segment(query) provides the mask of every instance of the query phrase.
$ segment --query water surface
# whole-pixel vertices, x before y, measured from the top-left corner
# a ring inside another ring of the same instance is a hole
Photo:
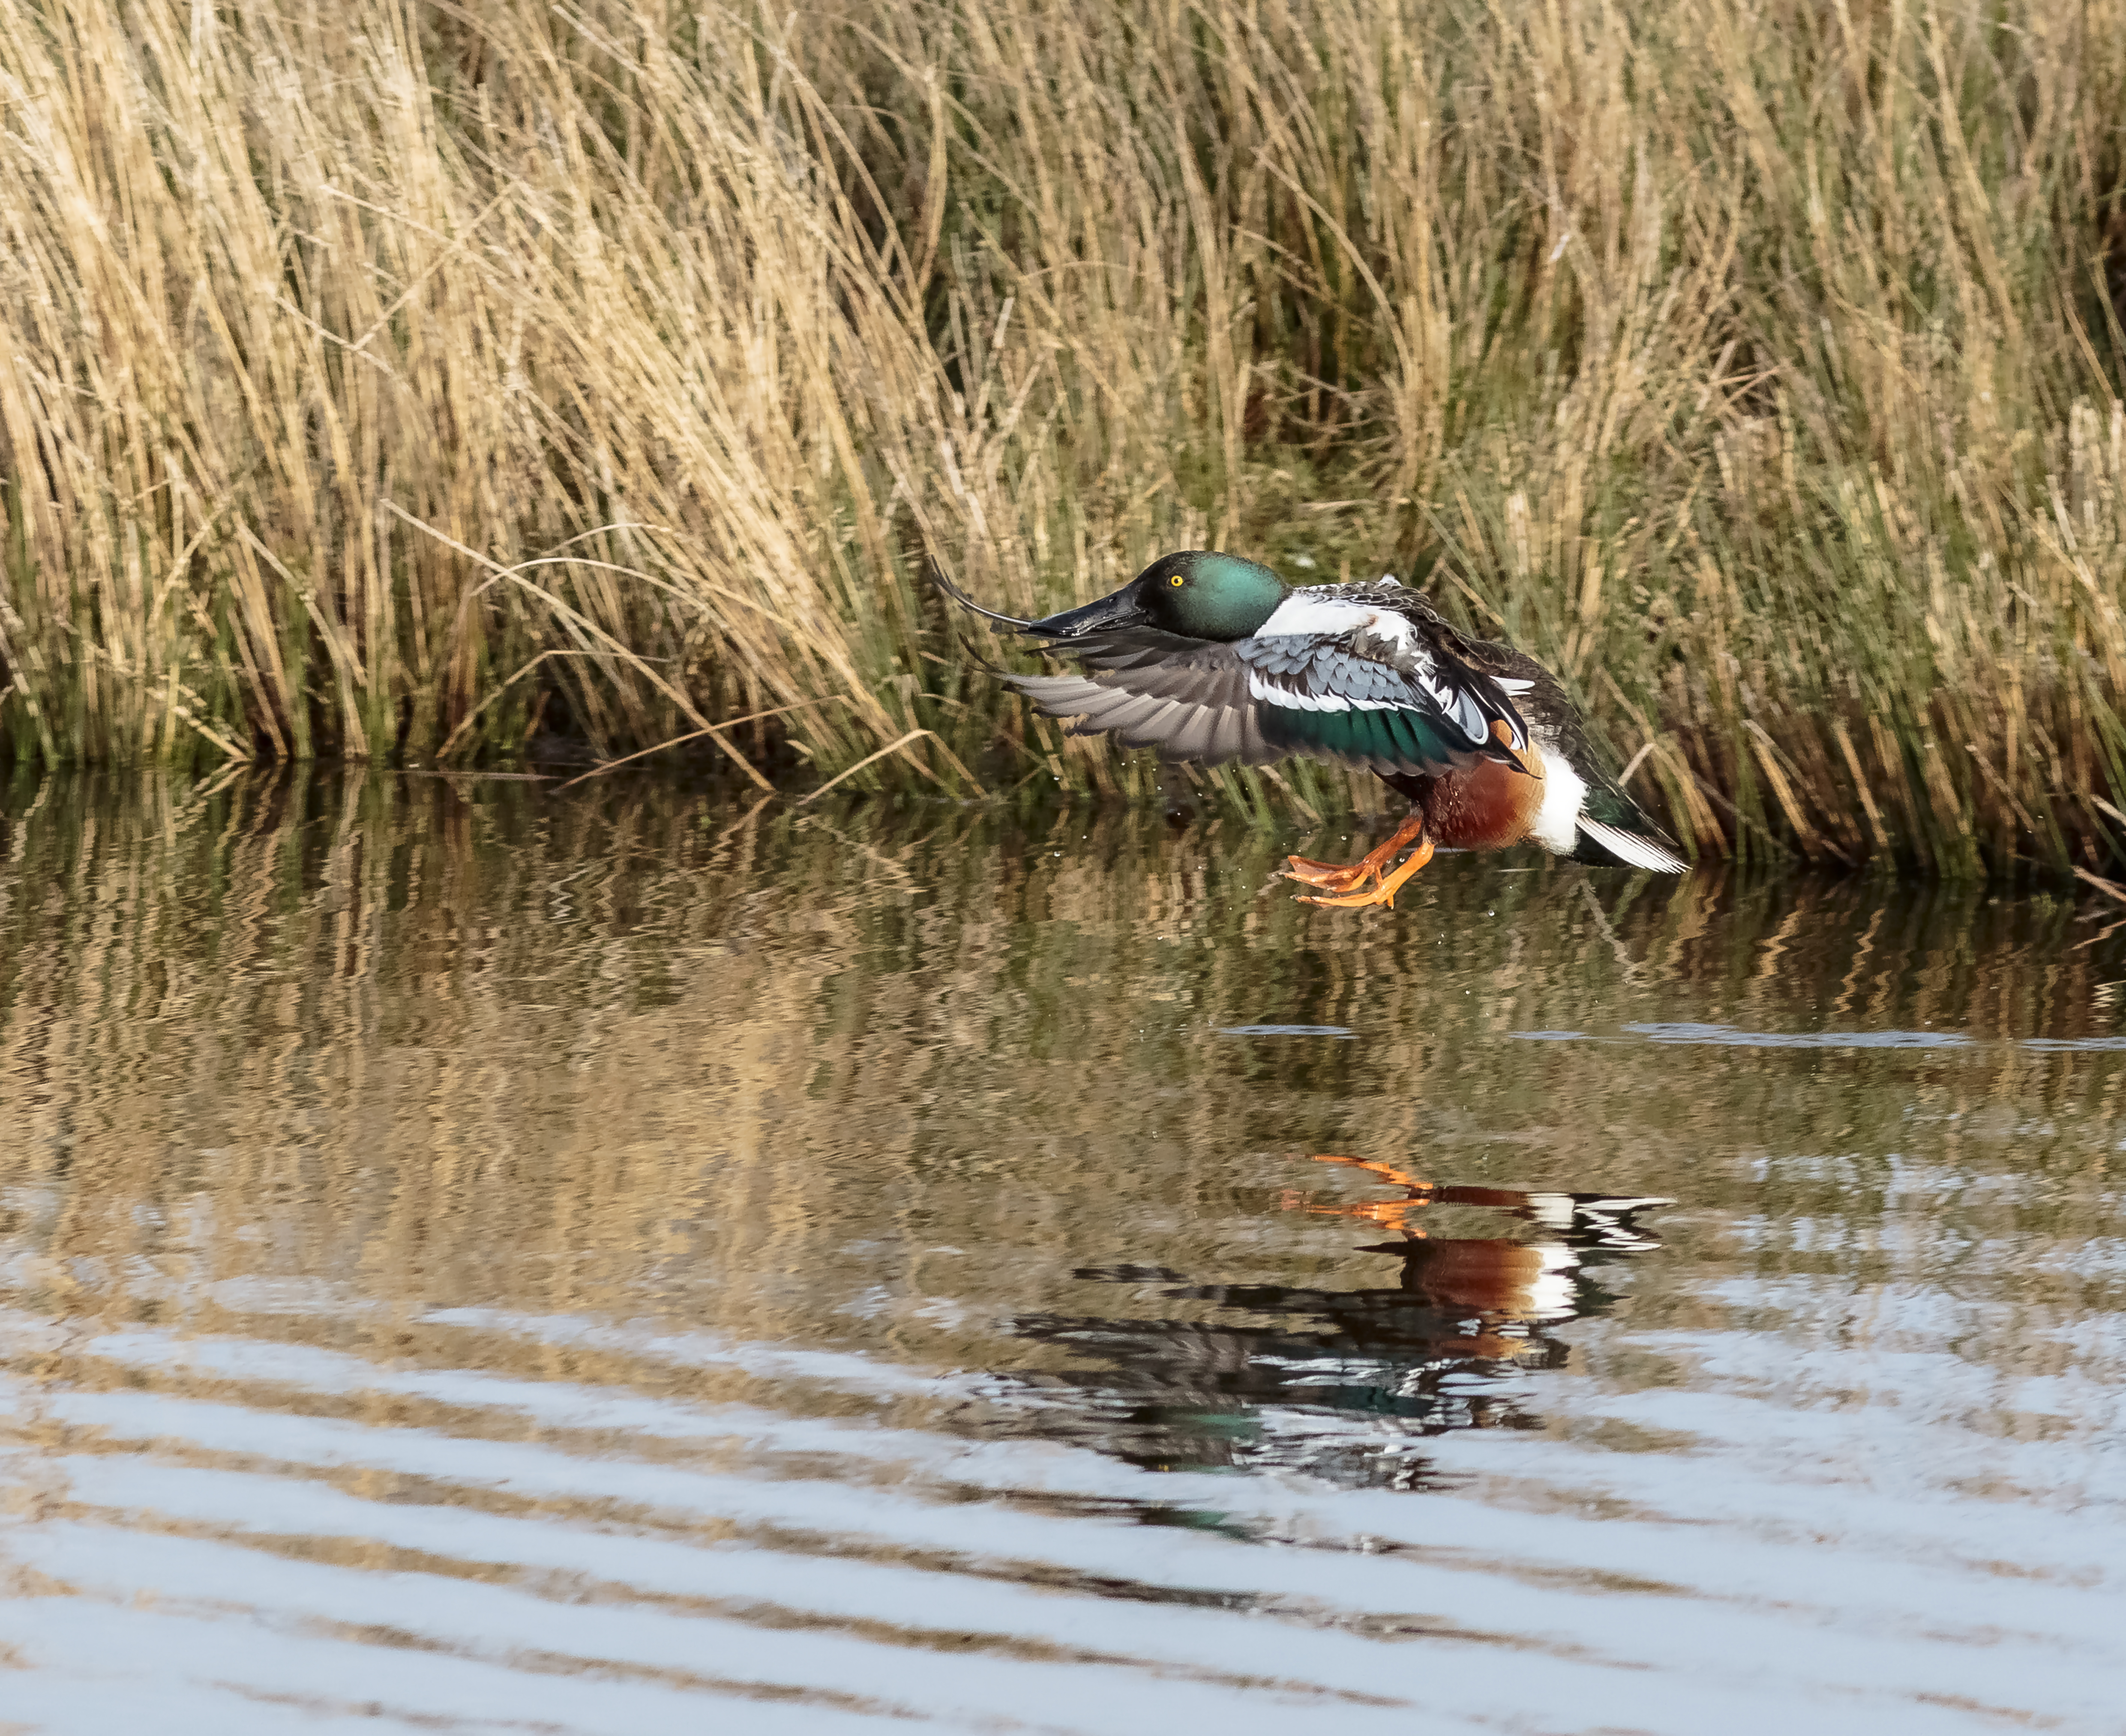
[[[798,814],[669,783],[254,780],[193,791],[125,779],[17,788],[0,844],[0,1729],[819,1732],[905,1724],[1035,1731],[2115,1731],[2126,1727],[2126,1475],[2122,1465],[2126,933],[2072,897],[1698,874],[1679,884],[1497,858],[1441,858],[1387,915],[1311,911],[1269,877],[1280,849],[1335,856],[1346,841],[1079,812],[1017,824],[945,806]]]

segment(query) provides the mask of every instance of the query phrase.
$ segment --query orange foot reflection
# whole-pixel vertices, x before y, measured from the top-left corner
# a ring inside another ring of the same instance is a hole
[[[1410,1191],[1404,1200],[1329,1205],[1317,1204],[1299,1190],[1286,1190],[1281,1202],[1287,1210],[1302,1210],[1313,1214],[1359,1218],[1420,1238],[1425,1233],[1407,1222],[1408,1215],[1437,1202],[1442,1191],[1436,1185],[1410,1175],[1385,1163],[1338,1154],[1312,1153],[1308,1160],[1358,1168],[1378,1176],[1391,1184]]]
[[[1633,1252],[1658,1244],[1658,1238],[1632,1226],[1632,1213],[1671,1201],[1653,1196],[1578,1195],[1433,1183],[1387,1163],[1319,1153],[1310,1160],[1360,1168],[1406,1192],[1402,1199],[1354,1204],[1320,1204],[1303,1190],[1287,1190],[1282,1201],[1285,1208],[1382,1224],[1403,1239],[1363,1251],[1397,1255],[1405,1262],[1401,1287],[1475,1323],[1476,1330],[1454,1353],[1511,1357],[1532,1354],[1531,1327],[1568,1318],[1585,1307],[1577,1280],[1585,1248],[1596,1245],[1611,1253]],[[1432,1237],[1410,1221],[1412,1215],[1435,1205],[1473,1206],[1498,1211],[1536,1227],[1538,1238]]]

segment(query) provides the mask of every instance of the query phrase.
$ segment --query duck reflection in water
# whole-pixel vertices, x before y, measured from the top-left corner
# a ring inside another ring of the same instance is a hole
[[[1312,1160],[1364,1169],[1398,1189],[1398,1198],[1362,1204],[1323,1203],[1302,1190],[1287,1190],[1282,1208],[1352,1219],[1393,1233],[1358,1250],[1399,1262],[1394,1282],[1357,1290],[1194,1283],[1179,1272],[1137,1267],[1080,1269],[1079,1278],[1155,1287],[1160,1298],[1285,1319],[1278,1323],[1030,1314],[1013,1323],[1021,1335],[1085,1350],[1110,1366],[1043,1376],[1093,1399],[1093,1443],[1150,1469],[1297,1468],[1344,1483],[1419,1488],[1435,1480],[1418,1447],[1426,1437],[1466,1427],[1539,1428],[1540,1418],[1528,1408],[1530,1373],[1564,1366],[1570,1351],[1554,1328],[1608,1309],[1616,1297],[1597,1281],[1600,1267],[1659,1247],[1659,1238],[1637,1224],[1637,1214],[1672,1201],[1656,1198],[1430,1184],[1384,1164],[1324,1154]],[[1424,1220],[1454,1206],[1495,1214],[1495,1235],[1433,1234]]]

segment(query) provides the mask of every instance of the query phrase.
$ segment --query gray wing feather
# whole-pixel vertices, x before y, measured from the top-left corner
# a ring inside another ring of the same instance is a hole
[[[1100,729],[1136,732],[1167,710],[1171,702],[1153,696],[1122,692],[1104,697],[1085,706],[1084,720]]]
[[[1127,746],[1155,748],[1164,757],[1209,762],[1268,763],[1285,756],[1263,737],[1245,668],[1227,645],[1175,639],[1165,634],[1119,634],[1053,648],[1058,653],[1084,658],[1094,672],[1085,676],[1008,676],[1006,679],[1046,715],[1074,719],[1071,734],[1114,734]]]
[[[1185,707],[1177,701],[1170,700],[1155,704],[1149,715],[1117,730],[1127,746],[1169,748],[1174,732],[1193,714],[1193,708]]]
[[[1204,705],[1193,708],[1188,715],[1178,720],[1177,726],[1165,743],[1169,752],[1178,757],[1201,761],[1208,758],[1217,724],[1225,713]]]

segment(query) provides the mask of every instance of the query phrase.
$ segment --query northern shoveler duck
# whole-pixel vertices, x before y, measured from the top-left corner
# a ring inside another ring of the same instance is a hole
[[[1412,804],[1409,818],[1386,843],[1348,866],[1290,857],[1289,877],[1319,889],[1305,901],[1336,907],[1386,906],[1439,848],[1489,850],[1529,841],[1570,860],[1668,873],[1683,872],[1685,862],[1602,762],[1575,707],[1550,672],[1509,645],[1469,639],[1392,577],[1363,584],[1289,587],[1267,566],[1231,554],[1191,550],[1164,556],[1108,597],[1032,621],[990,611],[950,586],[956,600],[990,619],[1048,642],[1043,650],[1080,663],[1086,674],[1005,677],[1046,715],[1073,719],[1072,734],[1108,734],[1174,760],[1262,764],[1297,755],[1372,770]]]

